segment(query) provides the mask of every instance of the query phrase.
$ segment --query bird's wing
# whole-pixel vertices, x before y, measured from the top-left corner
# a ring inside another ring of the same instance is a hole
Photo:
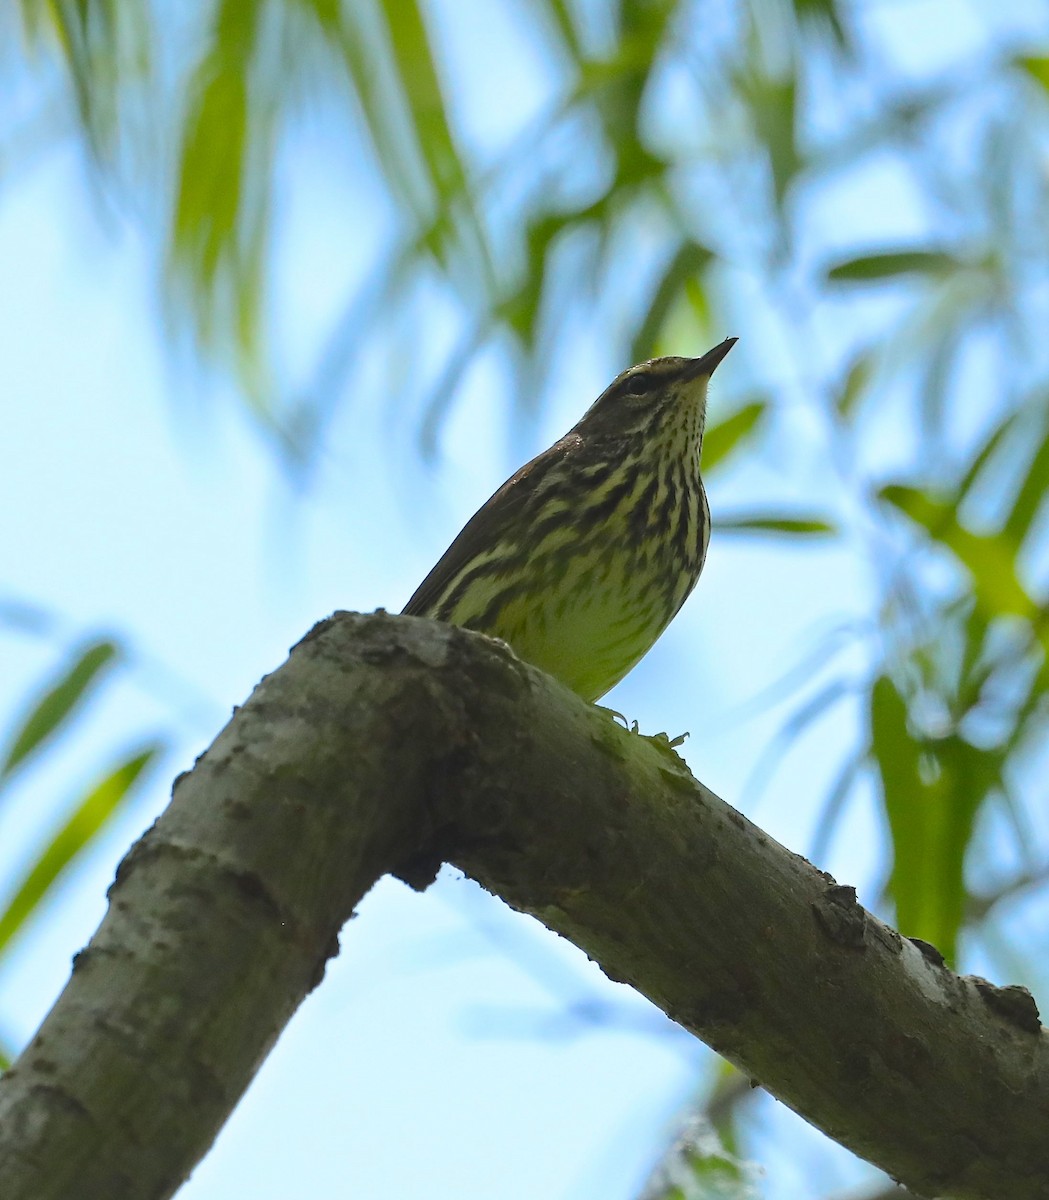
[[[469,561],[488,547],[498,544],[502,540],[507,529],[523,522],[528,505],[540,495],[543,478],[579,448],[582,439],[571,433],[522,467],[494,493],[467,523],[438,562],[422,582],[402,611],[406,615],[429,615],[450,579],[455,578]]]

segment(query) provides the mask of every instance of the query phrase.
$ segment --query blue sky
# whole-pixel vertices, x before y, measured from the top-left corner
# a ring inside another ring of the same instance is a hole
[[[293,497],[234,405],[206,380],[173,374],[158,333],[147,254],[131,229],[99,233],[86,210],[79,162],[63,151],[0,196],[0,316],[5,465],[0,481],[8,591],[68,617],[70,634],[116,629],[160,667],[135,668],[94,707],[71,753],[14,792],[0,816],[0,878],[12,875],[84,773],[102,768],[116,749],[161,726],[178,730],[179,742],[138,803],[73,872],[5,964],[0,980],[2,1032],[15,1045],[29,1036],[67,976],[70,957],[93,932],[117,858],[165,801],[170,777],[209,741],[229,711],[314,620],[337,608],[399,607],[461,523],[516,464],[506,447],[500,397],[480,385],[470,390],[449,425],[440,467],[428,474],[408,441],[376,448],[383,420],[364,413],[328,447],[317,488]],[[630,1196],[674,1114],[694,1086],[704,1051],[626,989],[607,982],[580,954],[448,871],[433,892],[421,897],[388,880],[365,901],[322,988],[308,999],[183,1196],[193,1200],[227,1197],[234,1186],[258,1197],[292,1195],[308,1169],[314,1196],[407,1196]],[[850,597],[825,549],[792,558],[762,546],[715,545],[701,587],[672,631],[610,701],[650,729],[693,730],[685,753],[700,777],[726,797],[738,797],[770,720],[738,724],[729,712],[813,639],[806,597],[815,589],[847,606]],[[758,814],[787,843],[802,848],[823,756],[801,756],[779,783],[794,800],[781,808],[770,791]],[[60,655],[53,644],[8,634],[3,641],[7,713]],[[342,214],[324,200],[323,163],[303,158],[319,177],[319,198],[300,270],[311,276],[316,255],[345,235]],[[606,381],[594,377],[586,394],[564,394],[516,451],[521,460],[572,422]],[[595,999],[615,1006],[628,1028],[592,1027],[564,1015],[565,1006]],[[477,425],[490,429],[484,462],[474,462]],[[774,584],[780,616],[769,621],[767,596]]]
[[[589,351],[565,371],[540,418],[530,426],[508,418],[498,362],[480,364],[443,431],[438,464],[424,467],[413,444],[411,415],[347,405],[334,424],[313,486],[301,495],[290,489],[221,379],[172,366],[154,293],[155,250],[119,211],[100,222],[77,154],[68,147],[47,156],[0,192],[0,409],[3,415],[0,538],[4,551],[3,593],[42,605],[66,619],[65,644],[0,630],[0,718],[6,721],[77,636],[115,629],[142,653],[92,710],[70,751],[9,793],[0,812],[0,884],[13,877],[83,776],[158,727],[173,731],[176,745],[137,803],[66,878],[57,896],[0,968],[0,1034],[17,1046],[30,1035],[68,975],[69,960],[97,925],[116,861],[166,801],[170,778],[207,745],[230,711],[315,620],[338,608],[398,610],[466,518],[514,468],[570,426],[623,363],[598,363]],[[607,982],[581,954],[448,871],[424,897],[386,880],[364,902],[322,987],[304,1004],[208,1157],[180,1195],[187,1200],[298,1195],[306,1178],[313,1197],[629,1198],[711,1058],[626,988]],[[827,786],[857,735],[858,711],[847,703],[798,742],[759,793],[748,787],[756,760],[782,722],[782,707],[741,717],[740,707],[814,648],[820,630],[865,613],[867,579],[849,548],[816,543],[802,549],[715,537],[702,583],[671,630],[608,702],[650,730],[692,731],[684,753],[698,777],[792,848],[805,853]],[[288,147],[277,254],[281,357],[292,377],[306,365],[347,282],[371,266],[367,250],[390,229],[374,186],[334,153],[320,116]],[[801,409],[776,417],[801,469],[794,481],[781,462],[740,462],[711,487],[712,508],[733,511],[794,486],[807,502],[820,499],[820,452]],[[875,902],[881,826],[862,794],[824,865]],[[791,1129],[788,1151],[763,1137],[755,1144],[779,1196],[801,1195],[821,1139],[791,1116],[769,1105],[769,1130]],[[713,413],[729,411],[751,386],[745,355],[731,356],[714,380]],[[509,58],[507,91],[527,113],[539,62],[526,42]],[[486,85],[483,62],[462,45],[457,77],[464,110]],[[571,1007],[606,1004],[617,1018],[587,1023]],[[856,1177],[844,1154],[831,1157],[841,1186]],[[716,338],[741,331],[726,312]]]

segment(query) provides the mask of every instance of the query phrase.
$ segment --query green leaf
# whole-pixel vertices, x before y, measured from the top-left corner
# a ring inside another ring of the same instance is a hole
[[[711,1123],[705,1116],[693,1115],[687,1122],[680,1136],[665,1155],[643,1190],[643,1200],[757,1200],[757,1172],[753,1166],[728,1152]]]
[[[836,525],[824,519],[813,517],[791,518],[760,514],[753,515],[722,516],[713,522],[714,529],[722,533],[768,533],[801,536],[823,536],[837,533]]]
[[[1046,436],[1038,446],[1025,475],[1005,523],[1004,532],[1017,549],[1023,543],[1049,492],[1049,436]]]
[[[920,490],[905,485],[889,485],[881,489],[880,496],[926,529],[936,541],[949,548],[970,573],[977,601],[990,613],[1018,615],[1030,619],[1036,615],[1036,606],[1021,584],[1016,574],[1014,548],[1006,539],[995,535],[981,535],[970,532],[959,524],[956,506],[948,501],[939,500]]]
[[[652,356],[668,316],[673,307],[680,297],[687,282],[704,270],[713,257],[712,253],[707,247],[691,241],[681,243],[664,270],[654,290],[647,310],[639,325],[631,345],[631,362],[638,362]]]
[[[846,283],[863,283],[914,274],[935,275],[946,275],[959,267],[958,260],[947,252],[931,250],[885,251],[840,262],[826,270],[827,281]]]
[[[174,258],[183,260],[205,288],[210,288],[223,261],[235,254],[245,192],[249,122],[248,77],[254,40],[254,5],[240,0],[224,0],[216,19],[215,42],[202,63],[191,87],[179,168],[172,246]]]
[[[839,49],[846,52],[851,52],[852,46],[848,31],[838,11],[836,0],[794,0],[794,8],[799,21],[805,21],[817,24],[830,32]]]
[[[835,406],[839,415],[846,420],[851,419],[860,400],[870,384],[874,371],[873,356],[867,351],[857,356],[850,365],[843,381],[835,396]]]
[[[978,810],[998,781],[1000,761],[996,755],[980,751],[955,735],[919,743],[908,731],[906,703],[889,677],[877,679],[871,691],[870,714],[871,752],[881,778],[883,801],[892,836],[894,859],[889,885],[901,933],[931,942],[953,963],[965,909],[964,862]]]
[[[9,777],[14,770],[58,731],[75,713],[93,687],[97,685],[104,670],[113,664],[119,655],[119,648],[111,641],[101,640],[92,643],[79,651],[57,680],[52,683],[38,699],[13,736],[9,750],[0,762],[0,782]]]
[[[355,92],[363,119],[387,186],[391,189],[402,215],[421,223],[427,217],[414,155],[406,148],[400,105],[391,102],[380,48],[375,45],[374,24],[360,6],[333,5],[331,0],[297,0],[302,8],[313,13],[327,41],[340,53],[347,76]]]
[[[120,763],[89,789],[74,811],[52,834],[49,842],[23,877],[0,915],[0,955],[44,899],[62,872],[89,844],[128,799],[143,772],[165,748],[161,742],[154,742]]]
[[[265,424],[271,424],[268,345],[260,335],[266,278],[273,159],[278,101],[266,95],[255,53],[261,8],[256,0],[222,0],[215,6],[211,44],[190,80],[176,173],[177,181],[167,247],[167,286],[172,314],[189,313],[195,336],[202,347],[231,352],[246,395]]]
[[[702,468],[705,473],[725,461],[752,435],[768,408],[767,401],[753,401],[706,430],[703,441]]]
[[[1014,61],[1022,69],[1044,90],[1049,92],[1049,56],[1021,56]]]
[[[749,108],[756,135],[768,157],[777,207],[781,209],[788,190],[803,165],[796,139],[796,83],[792,74],[777,78],[765,75],[751,77],[744,87],[744,98]]]
[[[1001,445],[1017,425],[1019,413],[1011,412],[998,422],[983,444],[973,457],[958,486],[958,496],[963,499],[976,483],[987,464],[995,457]]]
[[[476,195],[450,123],[439,76],[421,6],[414,0],[382,0],[391,53],[391,63],[415,138],[415,142],[436,200],[436,218],[430,226],[429,246],[442,264],[449,265],[458,257],[468,256],[477,270],[475,276],[491,296],[494,292],[495,271],[491,261],[486,230],[474,204]],[[452,245],[455,233],[461,234],[461,246]]]

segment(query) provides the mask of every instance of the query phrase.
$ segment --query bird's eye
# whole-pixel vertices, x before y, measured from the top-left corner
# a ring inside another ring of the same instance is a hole
[[[638,372],[628,378],[623,385],[625,394],[633,396],[638,396],[650,391],[652,384],[652,377],[650,373],[646,372]]]

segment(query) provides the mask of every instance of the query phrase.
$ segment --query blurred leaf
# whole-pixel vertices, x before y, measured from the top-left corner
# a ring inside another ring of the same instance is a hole
[[[1018,417],[1017,413],[1009,412],[1003,419],[996,423],[983,444],[973,457],[958,486],[958,493],[960,500],[967,495],[989,462],[994,458],[1003,442],[1016,426]]]
[[[919,400],[918,412],[927,437],[938,437],[942,429],[955,366],[965,327],[964,320],[959,313],[956,319],[945,321],[940,329],[929,329],[924,367],[921,371],[917,389]]]
[[[741,91],[754,126],[755,134],[766,154],[772,176],[773,190],[777,209],[782,209],[787,192],[802,166],[796,138],[796,82],[792,74],[774,78],[764,73],[755,73],[745,77],[741,85]]]
[[[687,281],[700,274],[709,263],[713,256],[709,248],[688,240],[680,245],[665,268],[655,288],[647,310],[640,322],[632,342],[630,361],[636,363],[652,356],[656,351],[657,342],[671,309],[680,297]]]
[[[58,877],[74,858],[84,850],[129,797],[142,772],[164,749],[163,743],[155,742],[123,761],[109,772],[87,792],[75,810],[52,835],[49,842],[16,888],[12,897],[0,915],[0,955],[46,896]]]
[[[33,602],[16,597],[5,598],[0,595],[0,623],[27,634],[44,635],[54,632],[57,622],[53,614],[43,607]]]
[[[963,873],[965,855],[972,836],[976,814],[997,780],[998,757],[979,751],[955,735],[924,742],[914,741],[908,729],[906,704],[891,680],[884,676],[876,680],[870,696],[871,751],[881,778],[884,805],[892,836],[894,859],[889,886],[902,934],[932,942],[953,964],[966,903]]]
[[[744,785],[741,795],[741,807],[749,807],[748,801],[751,796],[757,796],[764,787],[774,768],[797,742],[804,731],[854,690],[850,682],[839,678],[832,680],[802,702],[778,728],[773,738],[758,756]]]
[[[830,31],[840,50],[851,51],[852,45],[847,29],[842,21],[836,0],[793,0],[795,11],[800,22],[810,21]]]
[[[863,756],[857,753],[851,755],[844,764],[823,802],[813,835],[812,847],[808,854],[811,862],[820,863],[826,860],[836,827],[845,810],[846,803],[860,774],[864,761]]]
[[[269,166],[272,159],[273,108],[252,94],[251,80],[260,7],[256,0],[221,0],[216,11],[210,47],[191,81],[177,169],[177,181],[169,244],[169,284],[174,294],[185,288],[201,342],[215,346],[232,339],[253,401],[261,401],[261,379],[258,362],[261,301],[265,291],[264,253],[268,223]]]
[[[994,535],[977,535],[959,525],[956,506],[948,502],[935,499],[927,493],[902,485],[889,485],[882,488],[879,495],[926,529],[934,540],[949,548],[970,573],[977,598],[991,613],[1011,614],[1030,618],[1035,615],[1036,607],[1019,581],[1015,570],[1014,548],[1004,538]]]
[[[22,4],[23,23],[30,40],[37,41],[46,30],[61,50],[82,130],[98,165],[105,165],[119,133],[119,114],[133,83],[149,78],[156,35],[154,14],[149,4],[124,4],[117,0],[51,0],[46,5],[35,2]]]
[[[442,243],[442,237],[451,237],[456,211],[466,220],[462,231],[470,236],[459,257],[469,256],[487,283],[488,293],[494,292],[494,274],[488,256],[487,237],[474,205],[474,194],[449,121],[439,76],[422,12],[415,0],[382,0],[399,94],[406,106],[419,153],[426,167],[430,185],[435,197],[437,219],[430,227],[432,234],[430,246],[443,264],[448,265],[453,261],[453,247]]]
[[[10,748],[0,763],[0,783],[6,778],[28,757],[48,741],[74,714],[100,679],[103,671],[114,663],[120,651],[113,642],[103,640],[92,643],[78,652],[59,678],[52,684],[36,702],[15,733]]]
[[[725,461],[755,432],[768,407],[767,401],[753,401],[706,430],[703,440],[702,468],[705,474]]]
[[[363,6],[342,4],[340,0],[294,0],[306,11],[312,12],[328,43],[338,51],[359,103],[362,117],[386,183],[402,215],[410,218],[413,224],[424,224],[429,217],[414,162],[414,154],[408,147],[400,118],[402,105],[397,103],[397,93],[391,98],[383,76],[383,53],[372,34],[374,23],[369,21]],[[433,245],[433,237],[429,236],[420,240],[420,250]]]
[[[576,244],[586,234],[595,235],[598,242],[598,257],[608,245],[608,234],[615,217],[613,191],[609,189],[594,200],[578,207],[554,212],[542,210],[529,220],[525,232],[525,267],[517,287],[501,300],[496,316],[506,322],[524,347],[534,351],[539,343],[540,319],[544,298],[548,297],[556,273],[553,269],[556,256],[561,248],[569,243]],[[600,261],[587,271],[591,286],[595,286],[600,276]],[[586,280],[580,280],[580,287],[585,285]]]
[[[536,0],[536,8],[544,8],[549,12],[552,27],[557,30],[560,40],[559,50],[567,54],[570,60],[578,66],[583,57],[583,50],[575,27],[573,9],[567,0]]]
[[[825,273],[827,281],[847,283],[862,283],[911,274],[944,275],[956,270],[960,264],[956,258],[946,252],[930,250],[911,250],[907,251],[889,251],[859,257],[844,261],[828,268]]]
[[[709,1120],[703,1115],[693,1113],[688,1119],[682,1132],[665,1155],[643,1190],[641,1200],[755,1200],[758,1194],[755,1186],[757,1173],[754,1167],[731,1154],[725,1149]]]
[[[1022,545],[1049,492],[1049,433],[1038,446],[1024,476],[1004,527],[1004,532],[1011,543],[1018,548]]]
[[[874,371],[873,355],[868,351],[864,351],[853,360],[840,387],[835,394],[835,404],[838,414],[846,420],[851,419],[862,396],[870,384]]]
[[[819,536],[838,533],[837,525],[824,519],[813,517],[801,517],[797,518],[781,517],[771,514],[754,514],[756,515],[721,516],[713,522],[714,529],[721,533],[762,533],[783,534],[797,536]]]
[[[1030,77],[1036,81],[1043,90],[1049,92],[1049,57],[1043,56],[1021,56],[1015,60],[1017,65],[1023,69]]]

